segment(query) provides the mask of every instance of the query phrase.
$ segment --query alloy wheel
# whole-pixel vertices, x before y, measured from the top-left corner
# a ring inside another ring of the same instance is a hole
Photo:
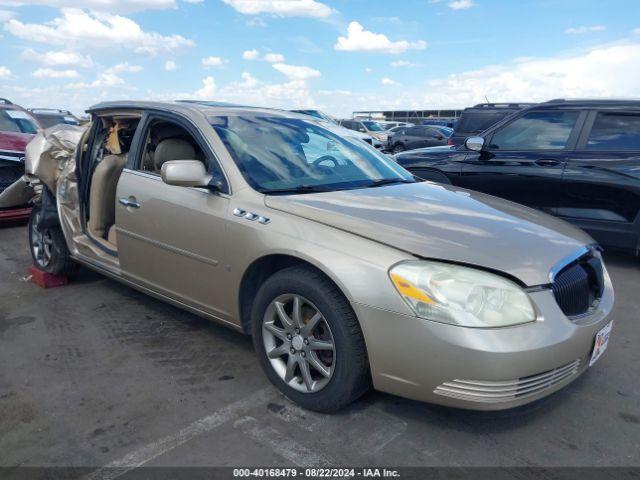
[[[301,295],[286,294],[278,297],[269,304],[263,319],[262,332],[264,348],[271,365],[282,380],[288,385],[296,390],[306,393],[318,392],[328,384],[334,374],[336,355],[335,342],[329,326],[320,310],[312,303]]]
[[[33,251],[33,256],[37,264],[37,266],[42,268],[47,267],[50,263],[52,258],[53,242],[53,238],[50,229],[40,229],[38,226],[40,219],[40,214],[38,213],[33,220],[30,234],[31,236],[31,243]]]

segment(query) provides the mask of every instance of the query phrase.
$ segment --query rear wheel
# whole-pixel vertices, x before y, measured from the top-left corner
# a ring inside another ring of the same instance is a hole
[[[395,144],[393,148],[393,154],[397,154],[402,152],[406,150],[404,146],[401,144]]]
[[[366,350],[359,324],[347,300],[332,282],[319,272],[307,267],[294,267],[277,272],[265,282],[258,292],[252,313],[252,329],[254,346],[262,366],[272,383],[291,399],[307,409],[326,412],[335,411],[354,401],[369,388],[370,383]]]
[[[64,236],[59,226],[41,226],[41,217],[42,213],[40,205],[35,205],[32,211],[28,226],[30,250],[34,264],[40,270],[56,275],[60,275],[72,273],[75,268],[75,264],[71,259]]]

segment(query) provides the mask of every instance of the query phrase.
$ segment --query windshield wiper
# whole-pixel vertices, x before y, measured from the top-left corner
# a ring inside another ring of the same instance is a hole
[[[415,181],[406,179],[396,178],[387,178],[385,179],[381,179],[373,181],[365,186],[368,188],[373,188],[388,185],[403,183],[415,183]]]
[[[260,190],[261,193],[266,194],[286,194],[309,193],[313,193],[328,192],[336,190],[329,187],[317,185],[299,185],[291,187],[278,189],[266,189]]]

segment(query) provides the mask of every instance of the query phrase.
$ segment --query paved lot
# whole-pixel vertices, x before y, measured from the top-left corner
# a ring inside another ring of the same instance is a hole
[[[613,336],[607,353],[593,368],[567,388],[545,400],[512,412],[474,413],[433,406],[373,392],[346,411],[336,415],[323,415],[302,411],[276,392],[259,369],[249,338],[186,313],[91,272],[82,271],[70,286],[46,291],[21,280],[29,263],[25,227],[0,228],[0,466],[119,466],[137,464],[156,466],[303,465],[320,461],[338,465],[447,466],[640,466],[640,260],[622,256],[607,258],[617,295]]]

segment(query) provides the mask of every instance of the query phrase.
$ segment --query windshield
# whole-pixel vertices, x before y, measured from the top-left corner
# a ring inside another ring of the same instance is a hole
[[[455,129],[455,133],[480,133],[498,122],[514,112],[510,110],[508,111],[480,112],[474,113],[473,112],[467,113],[463,113]]]
[[[294,190],[302,192],[360,188],[380,185],[381,179],[385,183],[414,182],[413,177],[404,169],[360,140],[345,138],[314,122],[296,118],[261,116],[221,116],[210,118],[212,126],[220,137],[248,183],[255,189],[264,193],[287,193]]]
[[[384,131],[384,129],[377,123],[373,121],[363,121],[362,123],[364,124],[369,131]]]
[[[31,117],[26,112],[19,110],[2,109],[0,112],[0,131],[31,134],[36,134],[38,127]]]

